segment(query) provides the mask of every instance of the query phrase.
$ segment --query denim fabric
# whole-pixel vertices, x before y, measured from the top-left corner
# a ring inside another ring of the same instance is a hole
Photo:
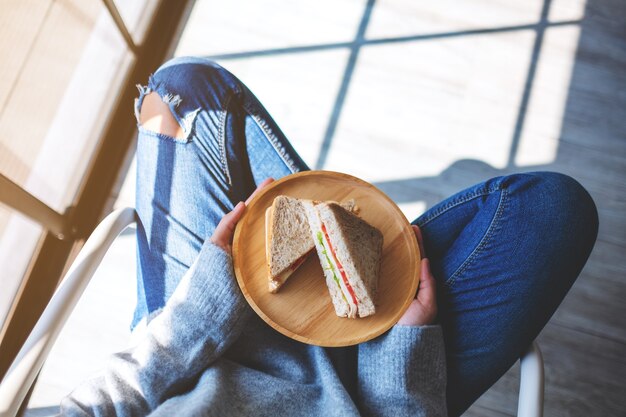
[[[430,209],[415,221],[422,228],[427,254],[438,282],[439,322],[443,326],[448,367],[448,412],[458,416],[512,365],[545,325],[579,274],[595,242],[598,222],[595,206],[587,192],[573,179],[558,173],[534,172],[495,178],[463,191]],[[132,326],[159,310],[172,293],[223,215],[248,196],[259,182],[268,177],[278,178],[308,168],[252,93],[230,73],[210,61],[198,58],[179,58],[166,63],[151,78],[147,87],[141,87],[136,107],[138,112],[145,94],[155,91],[167,102],[186,135],[183,139],[176,139],[139,128],[137,193],[138,231],[138,302]]]
[[[156,92],[168,103],[173,115],[183,128],[185,139],[178,139],[155,133],[138,126],[136,209],[139,217],[137,236],[138,242],[138,269],[137,306],[132,326],[136,325],[144,318],[162,308],[199,252],[203,242],[210,236],[220,219],[240,201],[245,200],[262,180],[269,177],[278,178],[308,168],[294,150],[268,113],[250,91],[230,73],[212,62],[199,58],[173,59],[160,68],[150,79],[147,87],[139,86],[140,94],[135,106],[137,116],[146,93]]]
[[[432,270],[438,284],[439,321],[444,331],[448,372],[448,410],[451,416],[460,414],[507,371],[536,337],[555,311],[580,272],[590,253],[597,235],[598,219],[593,200],[580,184],[568,176],[549,172],[533,172],[494,178],[463,191],[432,208],[413,222],[422,229],[426,253],[431,261]]]

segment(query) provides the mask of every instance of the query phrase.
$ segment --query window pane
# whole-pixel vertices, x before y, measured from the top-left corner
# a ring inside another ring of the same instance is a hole
[[[0,328],[3,324],[30,260],[31,256],[35,249],[42,233],[42,227],[17,212],[10,211],[4,206],[0,205],[0,289]]]
[[[134,59],[109,13],[100,0],[3,0],[0,4],[0,117],[0,172],[58,212],[63,213],[72,203],[97,148],[98,141]],[[41,226],[2,206],[0,197],[0,315],[0,324],[4,322],[43,230]],[[132,32],[140,34],[152,17],[152,9],[160,2],[154,1],[146,8],[147,0],[118,0],[118,7]],[[123,103],[131,114],[133,102]]]
[[[109,110],[115,101],[116,93],[130,62],[125,44],[107,11],[99,0],[33,1],[5,0],[0,7],[0,27],[3,31],[0,41],[0,60],[11,64],[1,68],[0,83],[0,171],[48,205],[61,212],[71,203],[90,159]]]

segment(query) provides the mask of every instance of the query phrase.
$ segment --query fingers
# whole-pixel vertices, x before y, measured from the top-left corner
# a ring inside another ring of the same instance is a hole
[[[232,211],[224,216],[217,226],[210,240],[215,244],[221,247],[227,251],[230,251],[230,247],[232,240],[235,227],[242,215],[245,209],[245,203],[239,202]]]
[[[274,181],[274,179],[272,178],[267,178],[258,185],[256,189],[248,198],[245,203],[247,206],[253,198],[265,187]]]
[[[412,225],[412,228],[416,236],[417,242],[418,240],[418,245],[420,252],[420,254],[422,258],[426,258],[426,254],[423,242],[423,237],[420,228],[416,225]]]
[[[236,225],[245,211],[246,206],[258,193],[261,190],[275,180],[272,178],[268,178],[259,184],[257,188],[249,197],[245,202],[240,202],[234,207],[232,211],[224,216],[217,226],[211,238],[211,241],[218,246],[222,247],[225,250],[230,253],[233,236]]]
[[[431,323],[436,316],[437,312],[436,289],[436,283],[433,275],[430,269],[430,261],[425,257],[421,262],[420,281],[417,296],[417,302],[422,305]]]
[[[420,326],[431,324],[435,322],[437,315],[437,307],[435,289],[435,281],[430,269],[429,261],[426,258],[421,261],[421,268],[419,289],[417,294],[417,298],[412,301],[408,308],[398,322],[399,325]]]
[[[233,209],[230,213],[226,214],[219,223],[214,232],[214,236],[220,237],[228,237],[229,232],[231,236],[237,223],[244,211],[245,203],[239,202]]]
[[[433,294],[436,288],[436,283],[431,271],[430,266],[430,262],[428,258],[422,258],[421,263],[420,277],[419,290],[422,291],[428,289],[432,289]]]

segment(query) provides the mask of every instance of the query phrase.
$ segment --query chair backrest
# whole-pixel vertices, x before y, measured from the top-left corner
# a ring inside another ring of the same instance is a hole
[[[81,250],[50,301],[0,384],[0,417],[12,417],[16,416],[22,403],[47,357],[59,334],[101,261],[114,240],[124,229],[136,221],[135,209],[131,208],[125,208],[114,211],[110,214],[98,225]]]

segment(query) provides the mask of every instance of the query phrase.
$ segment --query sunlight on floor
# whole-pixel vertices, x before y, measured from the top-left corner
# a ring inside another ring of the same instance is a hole
[[[326,0],[293,2],[282,0],[271,0],[260,2],[245,0],[237,0],[225,2],[214,0],[198,0],[195,4],[189,20],[176,51],[177,56],[196,55],[210,55],[311,45],[326,43],[348,42],[353,39],[363,11],[363,1],[354,0],[344,1]]]
[[[495,167],[504,167],[507,161],[519,103],[521,98],[533,38],[531,31],[486,35],[363,47],[361,52],[325,169],[344,170],[372,181],[389,180],[399,178],[436,176],[457,160],[470,158],[484,161]]]
[[[554,160],[557,151],[561,120],[578,37],[577,20],[583,17],[584,2],[554,1],[547,11],[541,1],[523,3],[478,1],[469,11],[446,2],[426,5],[402,0],[370,2],[373,7],[366,10],[364,1],[348,1],[326,6],[333,11],[331,22],[306,5],[303,11],[275,0],[270,9],[280,11],[281,19],[269,22],[256,17],[263,11],[243,0],[226,5],[213,1],[198,2],[176,55],[198,54],[215,58],[246,83],[266,106],[308,164],[313,167],[349,172],[372,182],[405,187],[412,181],[428,181],[455,167],[458,161],[477,161],[491,171],[548,164]],[[438,189],[434,183],[432,196],[423,201],[418,194],[399,203],[408,218],[413,218],[437,200],[457,190],[453,188]],[[299,26],[303,13],[307,13],[307,23]]]
[[[520,167],[545,164],[554,161],[557,152],[565,107],[580,30],[578,26],[553,27],[546,32],[530,99],[529,106],[515,159],[515,165]]]

